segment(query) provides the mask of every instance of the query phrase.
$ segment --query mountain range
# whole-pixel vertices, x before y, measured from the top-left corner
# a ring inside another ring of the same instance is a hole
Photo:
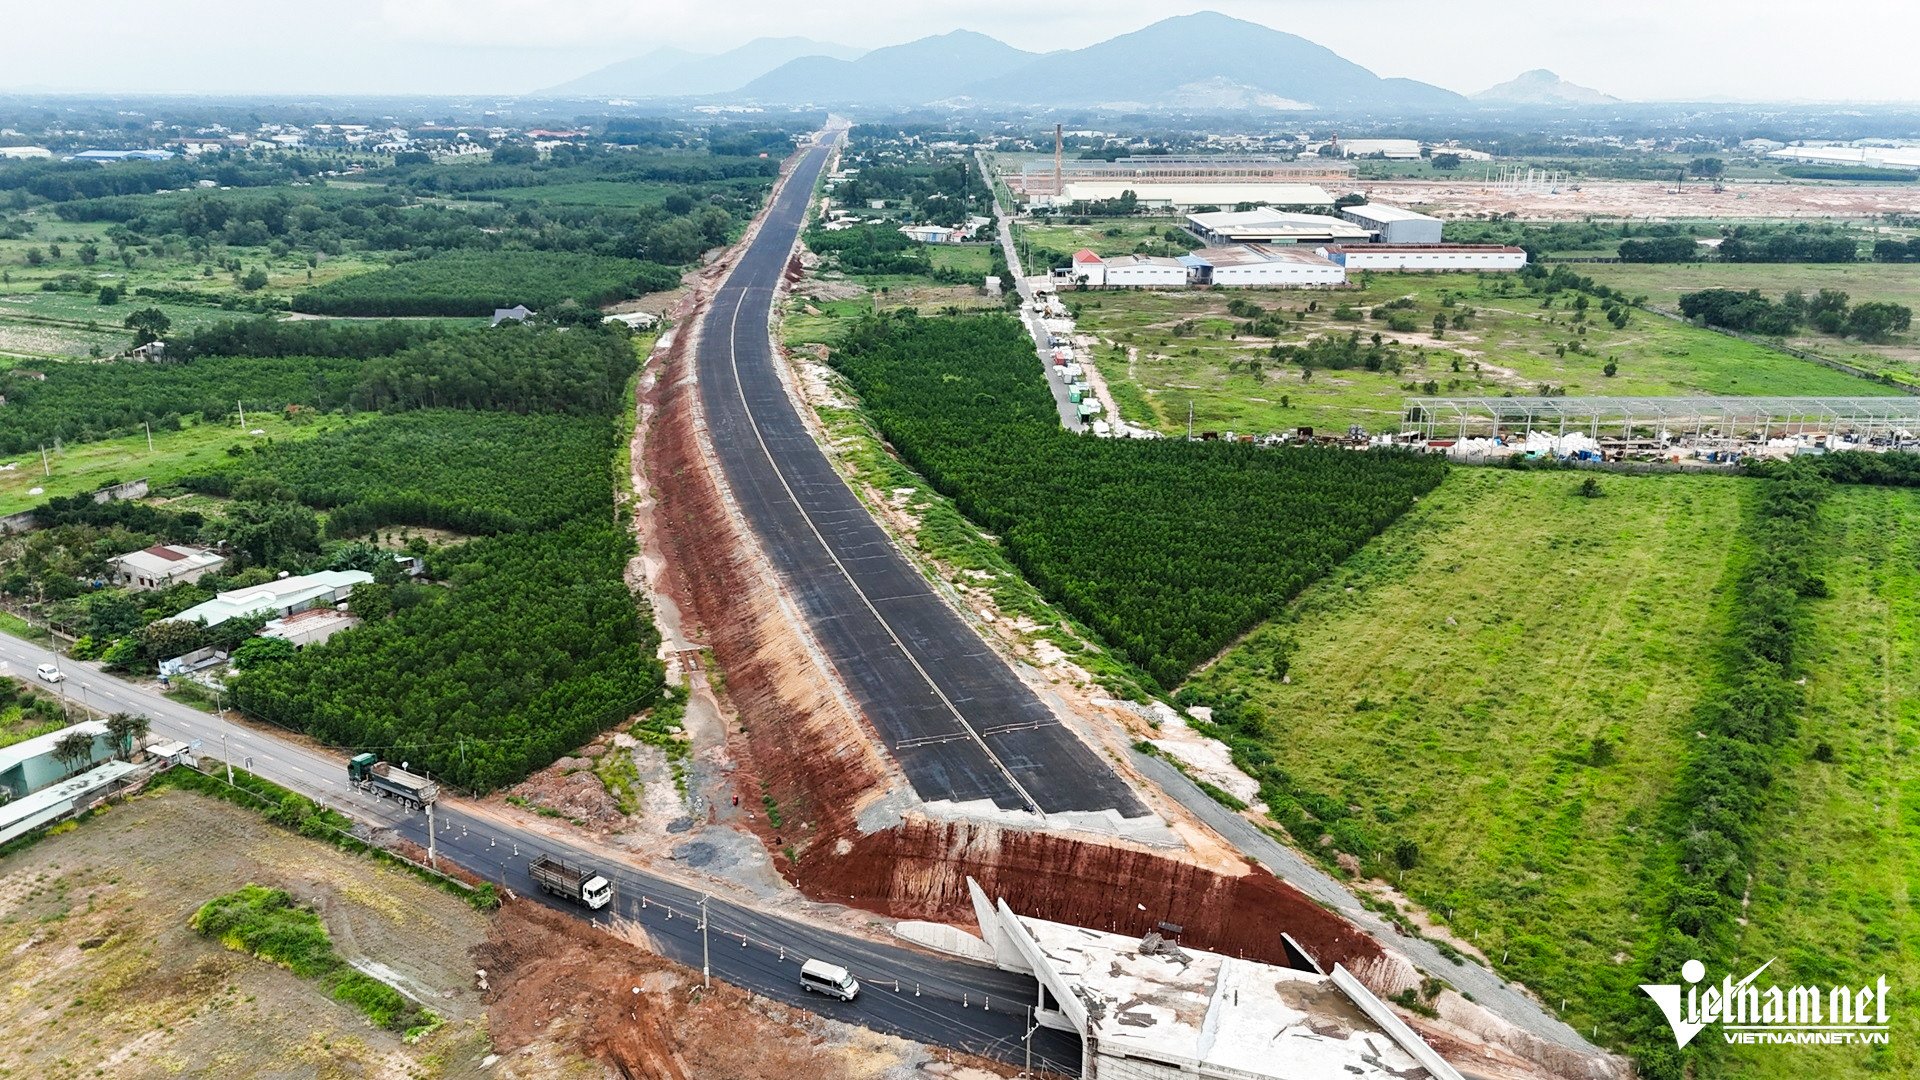
[[[666,49],[615,64],[542,92],[543,97],[676,97],[771,105],[902,107],[933,104],[1159,109],[1362,110],[1387,113],[1455,111],[1485,105],[1593,105],[1616,100],[1537,70],[1470,98],[1411,78],[1385,78],[1303,37],[1212,12],[1176,16],[1084,48],[1042,54],[1027,52],[977,32],[956,31],[867,52],[798,38],[761,39],[713,57]]]
[[[1594,89],[1568,82],[1545,68],[1525,72],[1513,79],[1472,95],[1472,101],[1500,105],[1566,106],[1601,105],[1618,103],[1620,99]]]
[[[700,54],[666,46],[640,57],[612,64],[540,92],[540,96],[567,97],[696,97],[729,93],[779,67],[802,58],[819,58],[846,61],[863,55],[862,49],[800,37],[760,38],[719,54]]]

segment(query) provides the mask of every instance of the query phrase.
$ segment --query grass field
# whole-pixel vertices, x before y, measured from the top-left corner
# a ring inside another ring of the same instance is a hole
[[[1043,273],[1052,258],[1069,256],[1082,248],[1090,248],[1102,256],[1129,254],[1180,255],[1203,245],[1180,227],[1185,219],[1168,217],[1163,219],[1097,219],[1093,225],[1072,225],[1015,223],[1014,230],[1016,246],[1031,263],[1033,272]]]
[[[28,509],[52,497],[91,491],[114,482],[147,478],[155,489],[165,486],[188,474],[207,471],[227,461],[226,449],[267,441],[305,438],[338,427],[340,420],[329,417],[304,425],[292,425],[276,413],[249,414],[245,429],[233,424],[190,423],[178,432],[155,432],[151,454],[144,435],[48,448],[51,476],[44,473],[37,453],[1,460],[0,466],[17,466],[0,474],[0,516]],[[248,434],[258,429],[263,435]]]
[[[1832,596],[1813,605],[1807,649],[1807,703],[1801,720],[1798,760],[1784,770],[1790,805],[1761,851],[1747,926],[1739,946],[1742,974],[1772,957],[1780,958],[1763,978],[1778,984],[1870,983],[1884,973],[1890,985],[1891,1044],[1872,1053],[1852,1048],[1822,1048],[1795,1053],[1769,1048],[1730,1048],[1726,1075],[1767,1080],[1797,1080],[1818,1052],[1820,1076],[1913,1075],[1920,1070],[1920,989],[1920,774],[1914,755],[1920,741],[1920,492],[1867,488],[1837,488],[1825,509],[1828,559],[1819,568]],[[1822,742],[1831,748],[1831,762],[1821,762],[1815,752]]]
[[[1198,427],[1249,433],[1285,430],[1302,425],[1338,430],[1357,422],[1374,431],[1396,428],[1406,399],[1426,393],[1465,395],[1539,394],[1546,388],[1571,395],[1770,394],[1851,396],[1891,393],[1889,388],[1790,356],[1643,312],[1633,312],[1625,329],[1614,329],[1593,306],[1583,334],[1574,320],[1571,295],[1561,294],[1545,309],[1542,298],[1518,292],[1519,282],[1494,276],[1373,274],[1365,287],[1334,291],[1257,289],[1068,293],[1063,299],[1080,310],[1079,329],[1102,340],[1093,357],[1119,400],[1151,403],[1153,415],[1125,417],[1170,432],[1185,427],[1189,401]],[[1310,378],[1265,358],[1270,345],[1357,331],[1365,342],[1374,333],[1399,344],[1402,371],[1316,370]],[[1281,338],[1236,338],[1241,321],[1227,314],[1227,303],[1236,298],[1305,318]],[[1363,316],[1376,304],[1411,297],[1414,331],[1394,333],[1383,320]],[[1430,328],[1434,314],[1458,314],[1471,308],[1470,325],[1435,339]],[[1359,321],[1341,321],[1332,314],[1342,304],[1359,310]],[[1612,378],[1603,371],[1610,360],[1618,365]]]
[[[1325,797],[1352,810],[1352,830],[1378,851],[1411,840],[1419,856],[1401,884],[1409,895],[1546,1001],[1568,1000],[1567,1019],[1584,1032],[1607,1021],[1599,1003],[1631,994],[1644,933],[1660,913],[1642,908],[1641,877],[1660,856],[1658,810],[1684,757],[1698,696],[1712,675],[1723,584],[1753,483],[1727,477],[1606,477],[1603,498],[1580,498],[1568,474],[1459,468],[1412,512],[1192,682],[1210,699],[1241,690],[1283,736],[1268,748],[1292,780],[1291,797]],[[1276,653],[1291,655],[1284,682],[1271,666]]]
[[[1854,304],[1870,301],[1892,302],[1920,311],[1920,269],[1910,266],[1873,263],[1833,264],[1715,264],[1592,265],[1578,268],[1599,283],[1610,285],[1632,295],[1646,295],[1651,303],[1670,310],[1676,309],[1680,294],[1709,288],[1754,289],[1775,300],[1791,289],[1800,289],[1810,296],[1825,288],[1846,292]],[[1884,365],[1903,372],[1910,378],[1920,377],[1920,331],[1908,332],[1887,343],[1869,343],[1804,331],[1787,340],[1795,347],[1878,370]]]

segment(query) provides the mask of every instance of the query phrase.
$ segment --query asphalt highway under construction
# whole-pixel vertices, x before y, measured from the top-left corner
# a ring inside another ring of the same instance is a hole
[[[1113,810],[1132,818],[1148,811],[1106,762],[1074,735],[933,589],[876,523],[815,443],[783,387],[769,333],[770,309],[830,147],[824,144],[805,149],[746,252],[708,304],[695,354],[704,419],[731,494],[756,538],[796,600],[815,638],[922,800],[990,801],[998,808],[1043,813]]]

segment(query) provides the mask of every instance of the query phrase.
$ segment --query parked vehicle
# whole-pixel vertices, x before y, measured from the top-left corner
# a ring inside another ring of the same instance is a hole
[[[813,958],[803,964],[800,977],[803,988],[807,991],[837,997],[844,1001],[852,1001],[859,993],[860,985],[846,968]]]
[[[351,759],[348,764],[349,781],[356,787],[384,798],[394,798],[414,809],[421,809],[436,801],[439,791],[437,783],[377,759],[373,753],[363,753]]]
[[[606,906],[612,898],[612,885],[608,880],[590,868],[567,863],[548,855],[542,855],[529,864],[529,873],[542,890],[551,895],[558,895],[596,910]]]
[[[41,664],[36,670],[37,677],[44,682],[57,683],[65,680],[67,676],[55,664]]]

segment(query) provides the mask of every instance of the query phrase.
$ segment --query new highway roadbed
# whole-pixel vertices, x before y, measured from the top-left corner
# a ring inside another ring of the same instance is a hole
[[[804,151],[753,241],[707,306],[695,354],[701,407],[726,483],[750,528],[797,601],[816,639],[923,801],[990,801],[1001,809],[1042,813],[1115,811],[1128,818],[1148,811],[1115,771],[1062,723],[1008,665],[942,600],[866,511],[813,439],[783,387],[769,333],[770,309],[830,147],[822,145]]]

